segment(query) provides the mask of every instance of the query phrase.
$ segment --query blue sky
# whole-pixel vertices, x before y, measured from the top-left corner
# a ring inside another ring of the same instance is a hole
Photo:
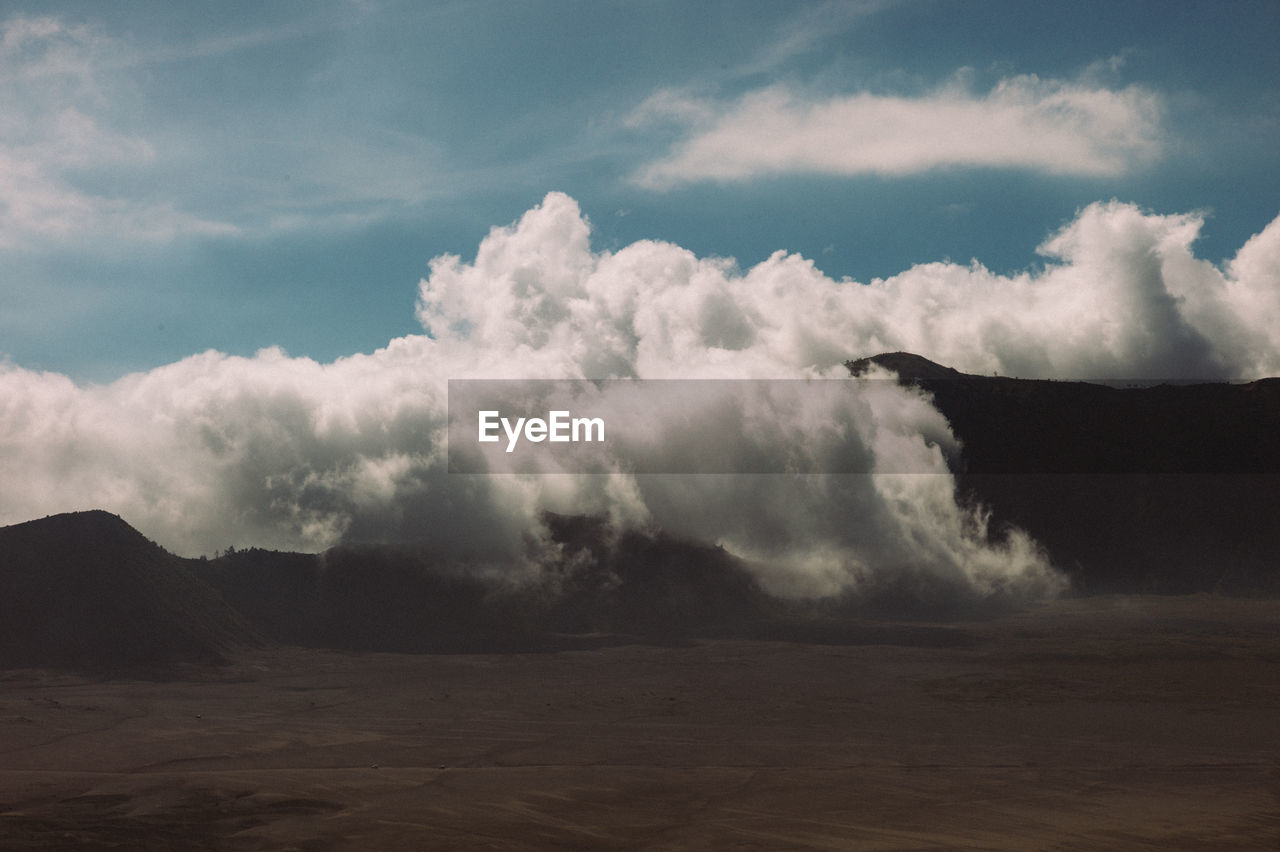
[[[829,276],[867,282],[932,260],[976,258],[999,274],[1039,265],[1035,248],[1092,202],[1116,199],[1156,213],[1206,213],[1196,255],[1218,264],[1280,214],[1280,3],[1215,2],[493,3],[370,2],[214,3],[0,3],[0,358],[29,369],[58,371],[82,382],[106,382],[208,349],[247,355],[271,345],[322,361],[383,347],[390,339],[421,331],[413,305],[431,258],[450,252],[469,261],[491,227],[510,224],[555,189],[574,197],[591,223],[593,248],[613,251],[641,239],[670,240],[702,256],[734,257],[744,270],[783,248],[811,259]]]

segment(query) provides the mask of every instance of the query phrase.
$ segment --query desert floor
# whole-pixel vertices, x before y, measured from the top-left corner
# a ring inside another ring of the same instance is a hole
[[[224,668],[183,672],[171,680],[109,679],[34,670],[0,672],[0,847],[145,849],[718,848],[923,849],[1280,848],[1280,601],[1197,597],[1068,599],[995,619],[934,625],[868,624],[854,645],[706,641],[680,646],[634,644],[541,654],[426,656],[345,653],[279,648],[250,652]]]

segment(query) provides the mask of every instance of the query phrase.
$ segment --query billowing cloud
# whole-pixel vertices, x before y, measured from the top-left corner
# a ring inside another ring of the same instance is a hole
[[[268,349],[248,359],[209,352],[102,386],[79,386],[62,376],[0,365],[0,522],[96,505],[116,512],[182,553],[212,552],[229,544],[318,550],[343,540],[424,541],[447,560],[486,571],[533,571],[557,554],[540,520],[544,511],[607,514],[621,527],[650,525],[720,545],[751,563],[770,589],[791,595],[826,595],[904,573],[975,594],[1051,591],[1056,582],[1033,542],[1016,532],[992,544],[982,515],[958,506],[942,454],[955,446],[945,422],[926,398],[888,382],[848,383],[850,394],[806,407],[785,403],[753,409],[749,425],[724,419],[724,405],[673,406],[655,448],[673,456],[712,433],[719,453],[852,453],[868,460],[869,475],[465,475],[446,472],[447,378],[837,378],[845,358],[904,348],[965,370],[1041,376],[1246,376],[1279,371],[1280,219],[1254,238],[1223,268],[1198,260],[1190,250],[1201,221],[1193,215],[1158,216],[1116,202],[1089,207],[1042,247],[1054,260],[1040,272],[1001,277],[978,265],[926,264],[866,285],[827,278],[808,260],[781,252],[745,272],[725,259],[701,258],[673,244],[641,240],[614,253],[592,250],[589,225],[572,199],[554,192],[512,226],[492,229],[472,261],[438,256],[420,285],[418,316],[429,334],[399,338],[380,351],[323,364]],[[933,476],[896,475],[906,469],[935,471]]]
[[[780,251],[745,273],[723,258],[701,258],[673,244],[642,240],[613,253],[591,253],[588,226],[571,200],[554,194],[514,229],[494,229],[470,264],[452,256],[437,257],[421,287],[418,316],[433,337],[486,355],[485,369],[499,373],[515,364],[534,363],[548,375],[683,377],[690,375],[784,378],[827,372],[851,356],[903,349],[969,372],[1056,378],[1251,378],[1280,373],[1280,342],[1273,319],[1280,310],[1280,219],[1250,240],[1224,269],[1196,257],[1192,248],[1204,221],[1199,214],[1156,215],[1120,202],[1094,203],[1041,245],[1045,268],[1013,275],[997,275],[980,264],[927,263],[867,284],[829,279],[810,259]]]
[[[814,97],[779,84],[751,92],[725,106],[670,90],[656,93],[631,115],[633,126],[665,119],[689,126],[689,135],[664,156],[642,168],[632,178],[642,186],[660,190],[696,181],[729,182],[782,174],[906,175],[943,167],[972,167],[1033,170],[1050,174],[1114,176],[1156,159],[1162,148],[1160,97],[1136,86],[1114,89],[1024,75],[1003,80],[987,93],[978,95],[956,82],[919,97],[865,93]]]

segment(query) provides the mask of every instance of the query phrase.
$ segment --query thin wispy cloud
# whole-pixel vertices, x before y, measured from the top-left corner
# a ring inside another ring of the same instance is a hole
[[[812,96],[780,84],[756,90],[725,106],[676,91],[659,91],[649,98],[628,117],[632,127],[667,121],[688,126],[688,136],[632,176],[634,183],[657,191],[702,181],[731,182],[791,174],[902,176],[948,167],[1030,170],[1055,175],[1116,176],[1157,160],[1163,147],[1162,102],[1158,94],[1136,86],[1116,89],[1025,75],[1004,79],[986,93],[974,93],[955,81],[919,97],[866,93]]]
[[[0,122],[0,249],[28,245],[33,241],[97,238],[108,241],[166,241],[183,234],[222,234],[235,232],[234,226],[179,209],[173,201],[86,190],[77,185],[77,177],[97,171],[146,169],[157,159],[156,147],[141,134],[111,126],[113,81],[102,73],[102,65],[118,61],[128,50],[119,42],[86,26],[69,26],[54,17],[15,17],[0,27]]]
[[[96,27],[80,23],[70,23],[56,15],[31,16],[17,15],[4,21],[0,38],[0,58],[6,63],[0,70],[0,81],[9,82],[16,80],[70,74],[88,78],[100,73],[222,56],[252,49],[277,45],[339,30],[352,22],[352,10],[344,10],[345,14],[317,14],[277,24],[254,27],[216,34],[177,39],[147,46],[110,36]]]
[[[339,18],[316,16],[281,25],[260,27],[245,31],[209,37],[187,42],[166,44],[133,54],[129,61],[129,65],[149,65],[227,55],[254,48],[269,46],[304,38],[336,29],[343,23]]]
[[[28,80],[57,77],[70,78],[82,84],[91,86],[95,66],[118,55],[119,43],[86,25],[68,25],[54,17],[15,16],[5,21],[0,28],[0,81],[12,85]]]
[[[774,71],[796,57],[812,52],[821,44],[834,38],[854,27],[863,19],[901,2],[901,0],[834,0],[813,6],[800,8],[795,17],[782,27],[779,36],[760,49],[752,58],[730,69],[732,76],[738,77]]]
[[[336,28],[332,16],[153,46],[118,37],[90,25],[69,23],[58,17],[15,16],[0,23],[0,242],[0,250],[73,244],[79,249],[115,251],[121,245],[167,243],[186,236],[262,235],[313,228],[356,229],[437,196],[449,171],[436,144],[413,134],[371,124],[336,133],[334,113],[326,109],[248,111],[212,101],[210,111],[222,119],[168,114],[153,98],[151,69],[302,39]]]

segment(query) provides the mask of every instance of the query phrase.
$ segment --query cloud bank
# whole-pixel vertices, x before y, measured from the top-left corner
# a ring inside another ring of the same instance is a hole
[[[1162,103],[1157,95],[1133,85],[1119,90],[1024,75],[1003,80],[986,94],[977,94],[954,82],[920,97],[861,94],[813,97],[779,84],[751,92],[726,106],[671,91],[657,92],[630,116],[633,126],[669,120],[689,127],[691,133],[670,152],[633,175],[634,182],[657,191],[696,181],[728,182],[795,173],[846,176],[868,174],[901,176],[943,167],[970,167],[1020,169],[1062,175],[1114,176],[1158,158],[1162,145]]]
[[[947,425],[925,398],[887,382],[851,385],[848,397],[801,412],[786,404],[761,407],[750,430],[732,426],[714,404],[674,411],[657,449],[678,455],[682,435],[716,434],[721,453],[853,453],[870,460],[864,476],[459,475],[446,473],[447,378],[836,378],[846,358],[903,348],[967,371],[1046,376],[1252,376],[1280,371],[1280,219],[1253,238],[1222,268],[1198,259],[1191,250],[1201,219],[1192,215],[1159,216],[1115,202],[1091,206],[1041,247],[1053,259],[1041,272],[1002,277],[976,264],[929,263],[865,285],[831,280],[805,258],[780,252],[744,273],[730,259],[702,258],[673,244],[642,240],[613,253],[592,250],[589,224],[572,198],[553,192],[511,226],[492,229],[472,261],[438,256],[419,286],[418,316],[428,333],[396,339],[379,351],[321,364],[271,349],[248,359],[209,352],[102,386],[79,386],[62,376],[0,365],[0,523],[93,506],[116,511],[163,544],[190,555],[234,545],[317,550],[342,541],[390,540],[427,542],[443,559],[481,571],[530,572],[558,557],[541,512],[607,514],[619,527],[655,527],[720,545],[752,564],[771,591],[793,595],[826,595],[905,575],[971,594],[1044,593],[1057,583],[1034,543],[1017,533],[989,543],[982,514],[959,508],[942,453],[955,447]],[[936,471],[932,477],[885,473],[907,469]]]

